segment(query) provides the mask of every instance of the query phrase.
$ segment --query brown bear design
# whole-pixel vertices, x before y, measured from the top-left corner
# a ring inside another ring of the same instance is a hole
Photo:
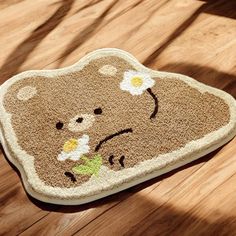
[[[67,151],[73,148],[73,142],[86,143],[84,155],[90,158],[99,153],[102,158],[102,164],[116,171],[125,168],[129,168],[141,162],[157,156],[180,148],[192,140],[199,139],[208,133],[218,129],[229,121],[229,109],[223,100],[207,92],[203,93],[176,78],[149,78],[152,84],[139,94],[132,95],[132,91],[125,90],[121,83],[126,72],[135,74],[136,69],[125,60],[117,56],[107,56],[102,58],[92,60],[79,71],[51,78],[41,76],[23,79],[12,85],[4,100],[4,105],[7,111],[12,114],[12,125],[17,137],[20,147],[35,158],[34,164],[39,178],[48,185],[62,187],[77,186],[89,180],[90,175],[76,174],[71,171],[75,165],[84,164],[82,159],[76,161],[69,159],[63,160],[62,152],[64,147]],[[139,78],[134,76],[134,87],[140,85]]]

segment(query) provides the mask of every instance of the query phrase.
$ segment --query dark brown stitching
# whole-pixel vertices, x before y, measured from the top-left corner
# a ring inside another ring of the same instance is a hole
[[[108,160],[109,160],[110,165],[113,165],[115,163],[113,161],[114,155],[111,155]]]
[[[56,128],[59,130],[63,128],[64,124],[63,123],[59,121],[59,122],[56,123]]]
[[[147,91],[152,97],[154,99],[155,107],[153,112],[150,117],[150,119],[155,118],[158,111],[158,99],[156,95],[152,92],[151,88],[148,88]]]
[[[97,108],[94,110],[94,114],[98,115],[102,114],[102,110],[99,106],[99,108]]]
[[[125,157],[126,156],[122,155],[119,160],[120,165],[123,167],[124,167],[124,161]]]
[[[83,121],[83,117],[78,117],[76,120],[77,123],[82,123]]]
[[[74,176],[71,172],[65,172],[65,174],[64,172],[65,176],[69,177],[73,183],[76,182],[76,178]]]
[[[131,132],[132,134],[133,130],[130,128],[126,129],[120,131],[108,136],[99,142],[100,143],[96,146],[95,151],[97,152],[100,148],[102,144],[115,137],[119,135],[120,135]]]

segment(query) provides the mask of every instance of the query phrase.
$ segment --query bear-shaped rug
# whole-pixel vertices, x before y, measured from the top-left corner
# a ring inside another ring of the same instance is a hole
[[[0,89],[0,114],[1,142],[7,157],[20,171],[26,191],[35,198],[47,202],[61,204],[82,204],[117,192],[162,174],[192,161],[214,150],[227,142],[236,135],[236,101],[228,94],[220,90],[205,85],[184,75],[151,70],[143,66],[132,55],[118,49],[101,49],[90,53],[72,66],[56,70],[27,71],[14,76],[3,84]]]

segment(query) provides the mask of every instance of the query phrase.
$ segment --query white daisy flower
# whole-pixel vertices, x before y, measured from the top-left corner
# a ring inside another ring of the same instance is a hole
[[[121,83],[120,84],[120,88],[123,90],[128,91],[133,95],[140,95],[147,89],[152,87],[155,83],[155,82],[151,77],[149,74],[141,72],[130,70],[124,73],[124,77]]]
[[[60,161],[64,161],[67,159],[73,160],[74,161],[78,161],[82,155],[88,153],[90,148],[88,145],[89,140],[89,136],[87,135],[83,135],[81,138],[77,139],[71,139],[65,142],[63,146],[63,151],[58,155],[57,159]]]

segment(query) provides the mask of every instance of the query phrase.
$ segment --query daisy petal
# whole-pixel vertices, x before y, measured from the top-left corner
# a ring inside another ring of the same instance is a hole
[[[78,161],[81,157],[83,155],[89,152],[90,148],[88,144],[89,140],[89,136],[87,135],[83,135],[82,137],[76,140],[77,139],[72,139],[75,140],[77,142],[76,145],[73,145],[73,149],[72,147],[66,154],[63,150],[58,156],[57,159],[60,161],[66,161],[64,160],[69,159],[74,161]],[[65,143],[68,142],[67,140]]]
[[[148,73],[141,72],[130,70],[125,72],[124,71],[124,75],[123,79],[120,84],[120,89],[126,91],[130,92],[133,95],[141,95],[145,90],[154,86],[155,82]]]

